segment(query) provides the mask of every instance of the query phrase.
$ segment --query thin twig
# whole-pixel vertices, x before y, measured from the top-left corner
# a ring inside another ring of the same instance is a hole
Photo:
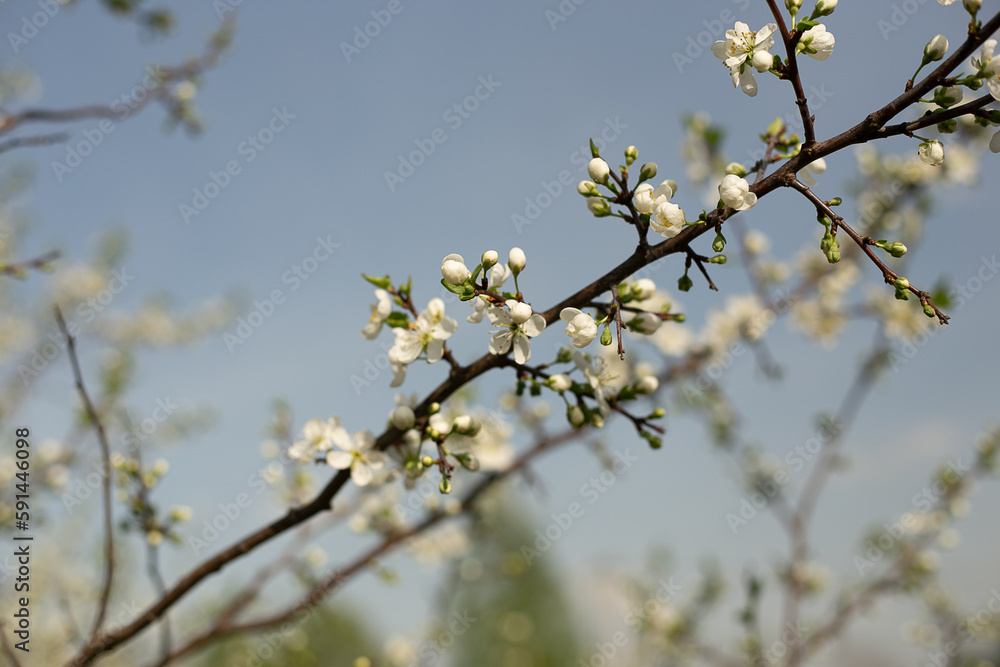
[[[115,565],[112,505],[110,448],[105,430],[100,418],[86,390],[76,351],[75,339],[70,333],[60,309],[57,305],[54,309],[58,325],[67,342],[67,351],[70,359],[77,390],[84,405],[85,410],[97,433],[101,451],[103,469],[109,473],[102,476],[102,498],[103,504],[105,555],[106,560],[101,591],[90,637],[91,643],[96,639],[102,627],[110,597],[112,587]]]

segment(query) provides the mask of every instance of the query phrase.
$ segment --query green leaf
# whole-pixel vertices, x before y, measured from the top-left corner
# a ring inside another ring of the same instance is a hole
[[[394,311],[386,318],[385,323],[394,328],[406,328],[409,324],[409,318],[407,314],[399,311]]]
[[[362,277],[369,282],[377,287],[384,289],[389,289],[391,286],[391,280],[388,274],[382,278],[373,277],[362,273]]]

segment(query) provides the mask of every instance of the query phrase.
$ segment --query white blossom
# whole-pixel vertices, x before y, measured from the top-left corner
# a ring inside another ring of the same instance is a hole
[[[414,322],[409,323],[407,327],[399,327],[394,329],[396,340],[388,355],[389,361],[395,364],[405,365],[414,362],[426,348],[427,362],[433,363],[442,359],[444,342],[457,330],[457,322],[444,314],[445,307],[442,299],[436,298],[430,301],[426,310],[422,312]]]
[[[537,336],[546,326],[544,318],[538,314],[534,314],[522,323],[516,323],[506,309],[492,305],[486,310],[492,324],[499,326],[501,330],[494,334],[489,345],[489,350],[493,355],[506,354],[513,346],[514,352],[514,359],[517,364],[525,364],[530,358],[530,343],[528,338]],[[519,302],[507,300],[508,307]]]
[[[772,48],[774,41],[773,36],[777,28],[776,23],[769,23],[758,31],[751,31],[746,23],[736,21],[734,29],[726,31],[726,39],[715,42],[711,48],[713,55],[722,60],[729,69],[734,87],[738,87],[751,98],[757,94],[757,85],[753,75],[753,68],[764,66],[764,57],[757,54],[765,54],[769,57],[768,51]],[[757,71],[766,71],[766,67]],[[770,68],[771,59],[767,64]]]
[[[1000,59],[994,59],[993,54],[997,43],[997,39],[989,39],[982,44],[979,58],[972,58],[972,64],[984,78],[988,89],[990,93],[995,99],[1000,100]]]
[[[362,333],[365,338],[371,340],[376,339],[381,330],[385,319],[391,314],[392,308],[392,301],[390,295],[384,289],[375,289],[375,295],[377,300],[370,305],[372,314],[369,323],[362,329]]]
[[[650,220],[650,228],[656,232],[667,238],[671,238],[677,235],[683,228],[685,221],[685,217],[683,209],[671,202],[665,201],[658,204],[654,210]]]
[[[737,210],[747,210],[756,204],[757,198],[755,194],[749,191],[749,183],[744,179],[731,173],[723,178],[718,188],[721,199],[725,205]]]
[[[638,212],[642,214],[651,214],[658,204],[669,201],[674,192],[674,182],[670,180],[664,180],[661,184],[654,189],[649,183],[643,183],[636,187],[633,197],[634,204]]]
[[[943,146],[938,140],[930,140],[920,144],[918,148],[918,155],[923,162],[932,166],[940,166],[945,160],[945,155]]]
[[[452,285],[460,285],[466,281],[471,275],[471,271],[467,268],[461,255],[453,253],[445,257],[442,262],[441,269],[442,276],[446,282]]]
[[[384,465],[384,458],[380,452],[374,450],[375,436],[369,431],[365,430],[357,432],[352,438],[342,429],[335,434],[334,441],[338,448],[330,451],[326,457],[326,462],[333,468],[342,470],[350,468],[352,481],[358,486],[366,486],[374,479],[374,470],[379,469]]]
[[[818,24],[804,32],[800,37],[795,50],[799,53],[804,53],[814,59],[820,61],[826,60],[832,53],[835,43],[835,36],[831,33],[827,32],[824,24]]]
[[[560,313],[560,319],[567,323],[565,334],[573,339],[572,345],[577,348],[583,348],[590,344],[597,337],[598,328],[592,316],[575,308],[564,308]]]
[[[802,181],[811,186],[817,185],[816,176],[825,172],[827,168],[827,164],[823,158],[818,158],[804,167],[798,174]]]

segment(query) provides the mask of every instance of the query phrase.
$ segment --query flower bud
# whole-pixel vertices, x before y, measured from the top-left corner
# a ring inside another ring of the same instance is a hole
[[[654,178],[657,175],[658,167],[655,162],[647,162],[641,166],[640,173],[640,182]]]
[[[446,283],[453,285],[460,285],[466,281],[471,275],[471,273],[464,263],[462,256],[457,254],[450,254],[442,261],[441,272]]]
[[[656,287],[654,281],[648,278],[644,278],[637,281],[630,286],[629,290],[631,294],[636,301],[641,301],[652,297],[655,293]]]
[[[592,181],[596,183],[605,184],[608,180],[610,172],[610,169],[607,163],[601,158],[595,157],[588,163],[588,173]]]
[[[802,4],[802,0],[785,0],[785,7],[790,13],[792,17],[796,16]]]
[[[907,290],[910,286],[908,280],[904,277],[898,277],[893,283],[894,287],[899,290]]]
[[[713,251],[717,253],[722,252],[726,244],[726,240],[722,233],[718,232],[712,244]]]
[[[530,305],[526,303],[514,300],[507,300],[506,304],[509,308],[511,320],[516,324],[522,324],[532,317],[532,310]]]
[[[525,268],[526,262],[526,257],[524,251],[518,247],[510,249],[508,261],[508,265],[515,277]]]
[[[947,108],[961,102],[963,98],[963,88],[960,86],[954,86],[950,87],[939,87],[935,89],[932,101],[939,106]]]
[[[601,335],[600,341],[602,345],[607,346],[612,343],[612,335],[609,326],[605,326],[603,331]]]
[[[391,414],[391,423],[397,428],[404,431],[413,427],[415,420],[415,416],[413,410],[408,406],[403,405],[396,408]]]
[[[724,264],[728,261],[726,255],[718,255],[708,259],[708,263],[719,264]]]
[[[595,217],[605,217],[611,214],[610,206],[606,200],[599,198],[589,198],[587,202],[588,208]]]
[[[918,155],[923,162],[932,166],[939,166],[944,162],[945,158],[943,145],[938,140],[929,140],[921,143],[918,148]]]
[[[925,62],[931,62],[941,60],[948,49],[949,44],[945,36],[939,34],[930,39],[924,49],[923,55]]]
[[[892,256],[898,258],[903,256],[907,252],[907,248],[903,243],[899,242],[894,242],[887,245],[885,248]]]
[[[450,481],[446,478],[442,478],[439,487],[439,491],[443,494],[448,494],[451,492],[452,488]]]
[[[813,17],[827,16],[833,13],[837,5],[837,0],[818,0],[813,13]]]
[[[567,420],[572,426],[578,428],[585,423],[586,417],[582,409],[577,405],[572,405],[567,410]]]
[[[637,158],[638,154],[637,148],[633,145],[629,145],[625,150],[626,166],[630,166]]]
[[[752,65],[756,71],[761,73],[769,71],[773,65],[774,59],[772,55],[766,51],[757,51],[753,54],[752,61]]]
[[[494,250],[490,250],[483,253],[481,259],[483,266],[483,271],[487,270],[498,263],[499,257],[498,252]]]
[[[434,460],[430,455],[426,455],[421,458],[421,464],[426,468],[430,468],[434,464]]]
[[[689,291],[693,285],[693,283],[689,276],[685,273],[678,281],[678,289],[683,292]]]
[[[561,392],[568,390],[572,387],[572,381],[566,374],[557,374],[550,377],[546,382],[554,391]]]
[[[652,375],[648,375],[639,380],[634,387],[637,394],[649,394],[655,392],[659,386],[659,382],[656,376]]]
[[[583,180],[578,183],[577,189],[578,193],[586,197],[598,196],[598,192],[596,188],[596,184],[588,180]]]
[[[927,317],[932,318],[936,316],[933,306],[928,303],[923,305],[923,312]]]
[[[729,163],[724,170],[726,174],[733,174],[741,177],[745,176],[747,172],[746,167],[742,164],[734,161]]]
[[[982,0],[963,0],[963,5],[969,14],[973,16],[978,12],[982,5]]]

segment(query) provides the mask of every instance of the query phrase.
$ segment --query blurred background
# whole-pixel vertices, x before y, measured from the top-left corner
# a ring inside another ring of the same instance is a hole
[[[152,435],[150,457],[169,460],[169,471],[156,488],[156,504],[192,509],[180,536],[195,534],[242,492],[253,498],[203,558],[283,513],[283,499],[254,485],[267,463],[276,399],[293,434],[309,419],[341,415],[346,429],[380,431],[395,403],[382,360],[392,338],[362,339],[373,295],[360,273],[412,280],[416,307],[440,295],[440,258],[457,251],[473,264],[484,250],[523,247],[528,264],[518,283],[537,310],[544,310],[616,265],[634,249],[635,235],[615,218],[594,219],[574,188],[585,175],[591,137],[614,168],[629,144],[681,186],[673,199],[689,213],[715,205],[699,181],[711,167],[692,146],[692,123],[725,128],[724,159],[752,164],[763,148],[759,136],[777,115],[798,122],[790,85],[761,74],[757,97],[743,96],[707,47],[740,19],[755,30],[771,20],[764,2],[556,2],[495,4],[451,2],[265,3],[221,1],[170,3],[174,26],[166,36],[90,1],[58,7],[34,33],[25,26],[45,3],[3,3],[5,110],[129,104],[152,64],[175,65],[200,54],[223,19],[235,18],[233,41],[214,67],[176,93],[196,110],[179,127],[158,103],[109,121],[90,118],[66,125],[69,142],[3,153],[0,171],[8,184],[5,262],[61,251],[54,273],[3,284],[5,311],[33,322],[8,331],[2,352],[10,406],[4,420],[30,425],[36,438],[65,444],[78,408],[68,361],[62,355],[26,382],[18,370],[57,330],[45,302],[90,280],[81,265],[120,271],[122,288],[90,312],[75,309],[84,374],[97,387],[100,368],[124,362],[107,350],[128,350],[128,414],[137,424],[173,403],[180,423]],[[652,452],[628,424],[611,423],[601,435],[606,451],[628,451],[638,459],[515,584],[460,570],[496,564],[569,506],[602,468],[589,448],[574,445],[536,462],[530,483],[511,486],[509,517],[475,540],[475,550],[455,564],[421,564],[405,553],[386,558],[377,574],[352,579],[309,635],[313,650],[329,639],[332,664],[356,654],[424,646],[437,618],[468,607],[484,618],[447,651],[432,644],[442,664],[587,664],[624,624],[634,579],[653,590],[667,576],[689,597],[714,580],[709,560],[727,583],[718,609],[705,622],[718,647],[738,652],[744,576],[773,573],[787,555],[787,537],[765,510],[734,531],[728,518],[748,495],[699,420],[669,408],[662,450]],[[832,592],[859,579],[856,558],[870,529],[914,510],[938,463],[972,459],[976,437],[997,417],[995,342],[1000,301],[995,265],[994,155],[944,179],[927,211],[920,249],[908,255],[907,276],[916,286],[977,289],[948,310],[953,323],[921,338],[913,353],[879,378],[844,443],[846,458],[817,508],[812,542]],[[966,34],[967,16],[959,6],[878,1],[841,4],[825,24],[838,40],[829,61],[802,60],[802,75],[821,139],[846,129],[902,91],[930,37],[941,31],[957,46]],[[861,316],[821,346],[781,318],[767,336],[783,378],[766,379],[751,354],[735,357],[721,381],[740,409],[742,435],[779,459],[816,433],[816,416],[836,410],[880,324]],[[956,524],[961,543],[940,557],[941,579],[966,609],[983,609],[1000,586],[995,483],[976,488],[969,515]],[[910,665],[930,659],[917,636],[927,614],[902,595],[875,604],[816,664]],[[790,262],[804,246],[821,258],[815,212],[802,197],[778,191],[738,219],[770,238],[770,255]],[[714,293],[694,274],[695,289],[676,297],[681,261],[667,257],[648,276],[670,294],[693,334],[704,330],[708,313],[751,288],[734,250],[727,265],[713,267]],[[56,557],[59,525],[97,565],[98,494],[72,510],[55,485],[36,549]],[[817,189],[822,197],[844,196],[844,216],[858,219],[859,159],[851,150],[830,157]],[[450,298],[446,309],[460,324],[449,344],[461,362],[486,352],[486,326],[465,323],[468,306]],[[372,538],[339,529],[311,540],[327,569],[347,560]],[[205,583],[208,591],[231,591],[286,545],[279,541]],[[189,541],[162,550],[162,577],[170,583],[199,561]],[[423,395],[446,376],[446,366],[414,363],[402,391]],[[513,385],[510,374],[496,374],[475,385],[475,398],[489,408]],[[781,632],[777,597],[761,607],[768,642]],[[535,342],[533,360],[568,342],[557,328]],[[918,141],[899,136],[878,148],[913,159]],[[641,664],[637,647],[627,643],[611,664]],[[179,605],[180,615],[203,613],[204,591]],[[131,598],[148,601],[155,593],[137,574]],[[266,599],[288,601],[294,593],[279,579]],[[833,609],[832,593],[809,603],[816,616]],[[862,264],[862,284],[880,283],[874,266]],[[129,548],[140,569],[141,536]],[[75,443],[96,455],[92,435]],[[327,474],[313,471],[315,489]]]

